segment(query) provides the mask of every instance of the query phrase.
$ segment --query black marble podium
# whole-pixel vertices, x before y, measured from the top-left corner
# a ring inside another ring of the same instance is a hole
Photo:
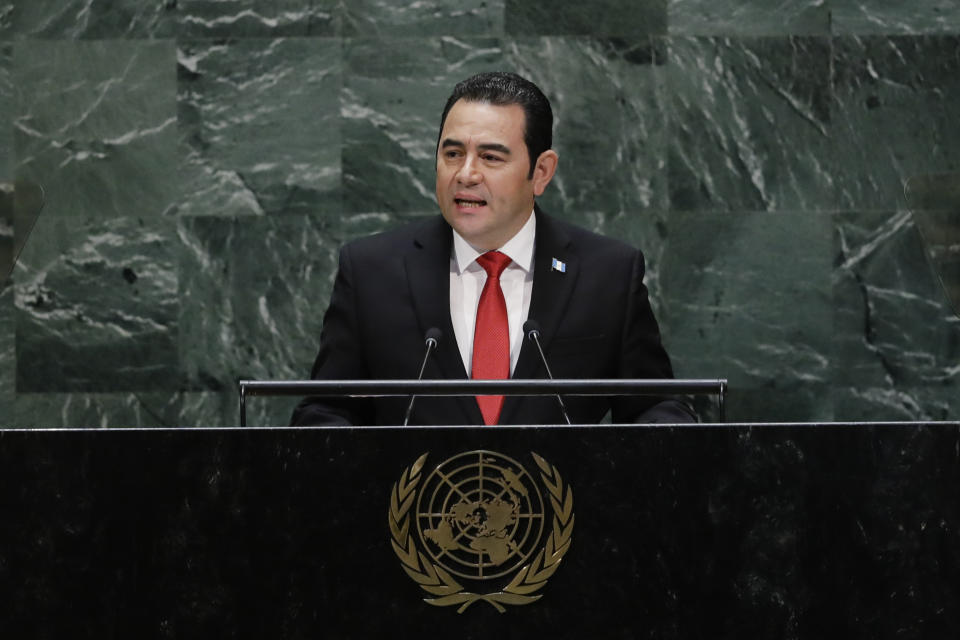
[[[960,638],[960,423],[936,423],[467,428],[338,428],[0,431],[0,638],[182,638],[205,637],[334,638]],[[425,592],[405,573],[392,546],[388,517],[391,488],[420,455],[430,453],[425,467],[474,449],[495,451],[536,470],[531,451],[552,463],[574,497],[575,526],[569,550],[535,603],[498,610],[479,601],[463,611],[424,603]]]

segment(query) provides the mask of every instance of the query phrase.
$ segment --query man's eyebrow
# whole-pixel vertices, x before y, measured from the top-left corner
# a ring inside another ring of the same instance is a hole
[[[496,151],[506,155],[510,155],[511,153],[510,149],[506,146],[501,144],[495,143],[487,143],[478,145],[478,149],[481,151]]]
[[[477,146],[478,150],[483,151],[496,151],[506,155],[511,155],[511,150],[507,146],[497,143],[484,143]],[[458,140],[450,138],[446,138],[441,143],[441,148],[457,147],[460,148],[465,147],[464,143]]]

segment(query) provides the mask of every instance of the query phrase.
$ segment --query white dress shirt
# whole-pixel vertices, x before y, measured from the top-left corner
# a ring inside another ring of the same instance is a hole
[[[476,258],[486,252],[475,248],[454,230],[453,235],[453,249],[450,262],[450,314],[457,342],[468,377],[472,368],[473,341],[478,303],[486,280],[486,271],[476,262]],[[533,283],[533,259],[536,225],[535,216],[532,212],[527,221],[517,234],[498,250],[512,259],[501,275],[500,282],[507,308],[510,342],[511,375],[515,368],[523,341],[523,325],[528,316]]]

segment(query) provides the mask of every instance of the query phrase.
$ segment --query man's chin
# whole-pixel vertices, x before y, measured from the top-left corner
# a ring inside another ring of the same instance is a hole
[[[493,238],[496,234],[491,231],[483,221],[479,220],[464,219],[464,216],[460,216],[450,225],[456,230],[459,235],[471,245],[478,249],[488,250],[495,247],[486,246],[493,242]]]

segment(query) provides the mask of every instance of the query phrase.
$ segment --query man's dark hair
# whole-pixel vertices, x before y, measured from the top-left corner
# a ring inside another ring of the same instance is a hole
[[[533,83],[513,73],[505,72],[483,72],[459,82],[454,88],[444,107],[441,119],[437,146],[438,150],[444,124],[449,111],[456,102],[461,99],[470,102],[483,102],[498,106],[520,105],[525,113],[524,140],[530,159],[530,166],[528,178],[532,178],[536,161],[542,153],[552,147],[552,131],[553,117],[550,102],[539,88]]]

